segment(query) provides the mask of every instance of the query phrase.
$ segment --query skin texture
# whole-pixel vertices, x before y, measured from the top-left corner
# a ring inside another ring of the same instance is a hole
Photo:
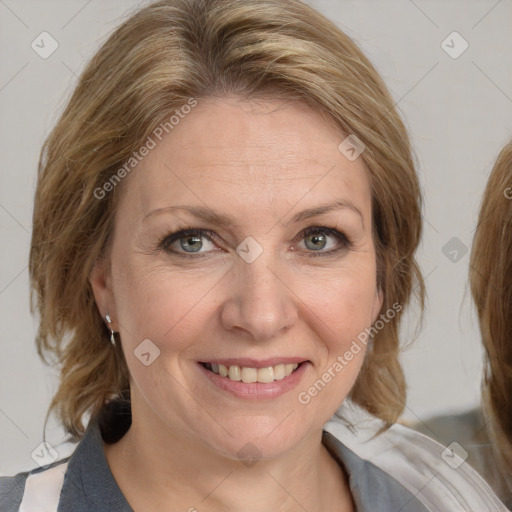
[[[298,503],[307,510],[353,510],[346,475],[321,444],[322,427],[351,390],[363,361],[364,349],[306,405],[299,402],[297,394],[307,390],[378,316],[383,299],[376,287],[376,263],[371,227],[371,195],[367,173],[361,158],[351,162],[337,149],[345,134],[305,104],[266,99],[242,102],[234,97],[203,100],[158,144],[121,185],[113,242],[106,260],[98,264],[90,277],[99,311],[104,315],[108,309],[120,337],[132,379],[131,387],[133,424],[127,434],[116,444],[104,447],[116,481],[135,510],[274,510],[297,510]],[[240,358],[298,357],[308,362],[297,385],[280,396],[251,399],[236,397],[211,383],[197,363],[223,357]],[[175,240],[165,249],[160,242],[182,226],[213,232],[212,239],[191,240],[200,255],[194,259],[183,257],[191,253],[190,236]],[[169,206],[199,206],[234,219],[226,227]],[[144,339],[150,339],[160,351],[159,357],[146,367],[133,353]],[[336,201],[351,205],[296,222],[290,221],[296,213]],[[253,263],[247,263],[235,250],[250,235],[264,251]],[[328,232],[304,236],[303,231],[312,226],[336,229],[349,238],[349,245]],[[240,461],[238,452],[245,447],[257,454],[258,462],[250,467]]]

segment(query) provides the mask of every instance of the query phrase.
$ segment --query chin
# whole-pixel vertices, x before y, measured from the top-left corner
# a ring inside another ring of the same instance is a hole
[[[218,453],[229,459],[239,460],[249,466],[262,459],[275,459],[294,449],[309,435],[304,422],[292,423],[296,418],[296,414],[289,412],[278,417],[268,416],[247,416],[230,423],[229,426],[224,425],[207,432],[208,437],[204,439],[205,443]],[[216,439],[212,438],[212,434],[219,435]]]

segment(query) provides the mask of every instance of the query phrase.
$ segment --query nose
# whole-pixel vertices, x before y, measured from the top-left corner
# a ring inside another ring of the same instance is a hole
[[[262,257],[252,263],[247,263],[241,259],[234,265],[228,284],[228,298],[222,303],[221,320],[223,325],[226,330],[241,334],[256,341],[262,341],[271,339],[288,331],[297,321],[298,315],[296,298],[286,278],[285,272],[270,267],[268,261]]]

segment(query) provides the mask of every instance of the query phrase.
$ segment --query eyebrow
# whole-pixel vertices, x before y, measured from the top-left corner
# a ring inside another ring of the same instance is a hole
[[[324,214],[329,212],[338,210],[343,209],[348,209],[354,212],[359,216],[364,228],[364,219],[362,213],[358,207],[353,203],[349,201],[343,200],[337,200],[332,203],[305,210],[294,215],[290,221],[291,222],[297,223],[310,218]]]
[[[183,210],[188,212],[194,216],[218,225],[225,227],[230,227],[237,226],[237,220],[229,216],[217,213],[209,208],[200,206],[178,205],[155,209],[145,214],[144,220],[153,215],[170,212],[177,210]],[[304,210],[295,214],[288,222],[296,223],[333,211],[344,209],[348,209],[356,213],[360,218],[364,229],[364,219],[360,209],[356,205],[349,201],[343,200],[337,200],[331,203]]]

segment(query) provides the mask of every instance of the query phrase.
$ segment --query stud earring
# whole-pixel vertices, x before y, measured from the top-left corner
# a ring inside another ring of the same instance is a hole
[[[117,345],[116,344],[113,328],[112,330],[111,325],[112,321],[109,312],[107,311],[105,318],[107,322],[111,333],[110,337],[110,341],[113,346]]]

